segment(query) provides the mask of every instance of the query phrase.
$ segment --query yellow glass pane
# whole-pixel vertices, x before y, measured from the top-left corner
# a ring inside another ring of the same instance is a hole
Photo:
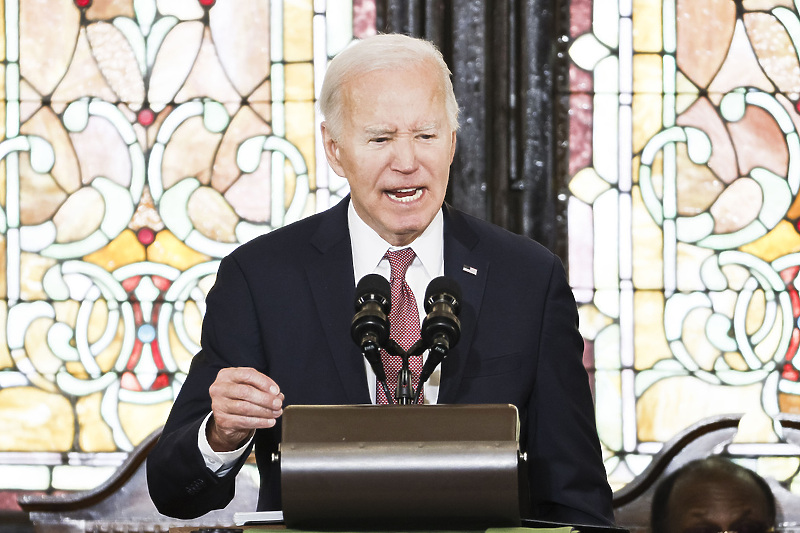
[[[677,247],[677,282],[679,291],[703,291],[706,287],[700,276],[701,272],[701,267],[704,261],[713,255],[714,251],[687,243],[678,242]]]
[[[0,39],[0,60],[6,60],[6,50],[5,46],[6,42],[5,35],[5,27],[0,30],[0,36],[3,36]],[[0,1],[0,20],[5,21],[5,3]],[[5,73],[0,74],[0,78],[4,81]]]
[[[5,299],[7,296],[7,262],[6,245],[7,243],[4,235],[0,235],[0,299]],[[4,323],[0,319],[0,324]]]
[[[597,334],[605,328],[613,323],[613,320],[598,310],[596,306],[592,304],[579,305],[579,318],[580,332],[585,339],[594,340]]]
[[[62,395],[45,392],[32,387],[0,388],[0,451],[59,452],[71,451],[74,433],[74,418],[72,408],[68,399]]]
[[[791,253],[800,252],[800,236],[792,224],[786,220],[782,220],[772,230],[762,237],[752,242],[741,246],[741,250],[764,260],[770,262],[778,258]]]
[[[662,12],[662,6],[660,2],[655,2],[651,0],[633,0],[633,50],[636,52],[660,52],[662,49],[662,22],[661,18]]]
[[[287,120],[286,129],[286,138],[299,149],[304,158],[309,174],[310,186],[313,190],[316,185],[314,180],[315,174],[315,133],[314,104],[310,101],[301,103],[287,102],[286,105],[287,117],[292,117]]]
[[[79,398],[76,404],[76,411],[79,427],[79,441],[80,451],[87,452],[112,452],[117,450],[111,430],[102,418],[100,406],[103,394],[101,393],[96,393],[85,397]]]
[[[677,149],[678,179],[677,186],[678,215],[688,217],[695,216],[705,211],[717,201],[723,192],[724,185],[708,166],[695,164],[690,160],[686,144],[678,144]]]
[[[649,368],[659,360],[671,357],[671,353],[664,334],[664,297],[662,291],[639,290],[634,293],[634,315],[636,319],[634,323],[634,349],[635,357],[634,368],[641,370]]]
[[[101,267],[107,270],[112,271],[122,266],[146,260],[146,256],[145,247],[141,244],[133,231],[129,230],[125,230],[103,248],[95,252],[84,257],[84,261],[96,264]]]
[[[643,441],[666,441],[690,426],[708,417],[735,412],[746,413],[760,412],[762,384],[733,387],[708,384],[694,377],[675,377],[662,380],[646,390],[637,403],[638,438]],[[715,401],[707,401],[712,397]]]
[[[122,344],[123,326],[121,318],[110,326],[115,330],[116,334],[107,347],[98,353],[94,358],[98,366],[103,373],[108,373],[113,371],[115,365],[120,358],[125,358],[129,355],[121,353]],[[87,335],[89,342],[95,342],[100,339],[106,328],[106,325],[109,321],[109,312],[107,304],[104,300],[98,300],[93,306],[89,321]]]
[[[44,293],[42,285],[42,279],[46,270],[55,264],[55,260],[51,259],[35,254],[23,252],[20,259],[20,269],[21,287],[20,294],[22,300],[27,300],[31,301],[40,300],[48,300],[48,296]]]
[[[309,61],[313,60],[313,17],[314,13],[313,0],[296,0],[291,2],[284,2],[284,59],[288,62]]]
[[[121,402],[119,406],[120,421],[122,426],[132,443],[135,445],[140,443],[154,431],[162,426],[165,422],[169,413],[171,406],[171,402],[164,402],[153,405],[140,405]]]
[[[181,270],[185,270],[192,266],[208,261],[208,257],[195,251],[188,247],[167,230],[164,230],[157,233],[154,243],[147,248],[148,261],[166,264],[172,266]]]
[[[660,55],[650,54],[637,54],[633,56],[633,87],[634,93],[653,93],[661,95],[663,92],[663,75],[662,70],[663,62]]]
[[[46,379],[51,382],[55,381],[54,374],[63,367],[63,361],[52,353],[47,341],[47,334],[53,324],[52,320],[48,318],[41,318],[33,321],[25,332],[25,349],[29,359],[36,371]]]
[[[634,229],[632,238],[633,242],[633,284],[638,289],[659,289],[663,287],[663,277],[662,254],[663,239],[660,227],[656,225],[643,203],[639,187],[633,187],[632,192],[632,225]]]
[[[285,81],[285,100],[288,102],[309,102],[314,100],[314,76],[313,65],[309,63],[298,63],[296,64],[287,64],[284,69]]]
[[[707,371],[712,371],[717,357],[722,353],[710,343],[706,336],[705,328],[708,320],[712,313],[712,309],[702,307],[691,310],[686,316],[683,323],[682,340],[687,351],[699,367]]]
[[[663,97],[659,94],[649,94],[633,93],[632,110],[633,115],[632,124],[633,128],[632,137],[632,146],[634,153],[639,153],[650,139],[662,128],[663,106]]]
[[[65,323],[66,324],[75,324],[79,308],[81,302],[73,300],[67,300],[65,301],[53,302],[53,308],[55,312],[55,317],[56,321]]]

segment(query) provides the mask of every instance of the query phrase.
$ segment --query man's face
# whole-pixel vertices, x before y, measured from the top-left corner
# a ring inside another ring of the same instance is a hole
[[[358,76],[343,86],[344,118],[340,138],[335,142],[323,123],[322,132],[327,158],[334,171],[348,180],[354,208],[360,217],[385,240],[395,246],[407,245],[419,236],[430,223],[443,203],[454,153],[456,136],[449,126],[443,97],[440,93],[433,67],[425,63],[404,69],[378,70]]]
[[[770,520],[770,513],[766,499],[753,480],[724,473],[697,472],[689,473],[677,480],[672,490],[668,503],[669,533],[714,533],[726,531],[735,531],[739,533],[763,533],[773,526]]]

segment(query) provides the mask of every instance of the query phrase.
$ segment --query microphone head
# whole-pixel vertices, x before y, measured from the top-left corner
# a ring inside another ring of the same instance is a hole
[[[361,278],[356,287],[354,304],[356,310],[360,310],[366,301],[372,300],[379,304],[384,313],[388,315],[391,305],[391,288],[388,280],[379,274],[369,274]]]
[[[440,276],[432,280],[427,287],[425,296],[424,307],[426,313],[430,313],[435,303],[445,300],[453,307],[453,313],[457,315],[459,313],[461,297],[461,292],[459,284],[454,280],[445,276]]]

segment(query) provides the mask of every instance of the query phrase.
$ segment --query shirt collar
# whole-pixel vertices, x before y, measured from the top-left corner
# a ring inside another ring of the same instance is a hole
[[[355,279],[360,280],[363,276],[375,272],[386,251],[390,249],[398,249],[407,247],[394,247],[383,239],[357,215],[351,199],[348,209],[348,223],[352,249]],[[430,279],[441,275],[443,260],[443,214],[440,208],[433,220],[421,235],[409,245],[414,251]]]

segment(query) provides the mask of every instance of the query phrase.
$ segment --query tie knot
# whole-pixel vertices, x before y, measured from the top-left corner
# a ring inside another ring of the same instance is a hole
[[[398,279],[404,279],[406,271],[416,256],[412,248],[405,248],[399,250],[387,251],[385,255],[390,264],[391,274],[391,278]]]

